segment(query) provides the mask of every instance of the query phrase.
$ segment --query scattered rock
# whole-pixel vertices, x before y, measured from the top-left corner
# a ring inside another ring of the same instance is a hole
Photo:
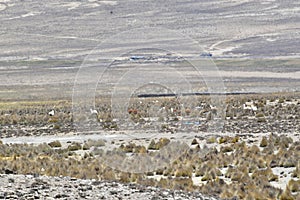
[[[32,176],[8,174],[10,175],[1,175],[0,178],[1,185],[0,190],[0,199],[20,199],[20,197],[27,199],[45,199],[46,197],[50,197],[68,199],[80,199],[84,198],[103,199],[130,199],[135,200],[144,199],[171,200],[175,199],[190,200],[197,200],[201,199],[212,200],[218,200],[218,198],[205,196],[199,193],[188,193],[181,191],[170,192],[169,190],[153,187],[149,187],[130,183],[128,184],[123,184],[116,182],[96,181],[85,179],[75,179],[68,177],[54,177],[40,176],[38,179]],[[7,183],[12,181],[11,180],[19,184],[13,184],[9,189]],[[39,185],[48,185],[48,188],[39,187],[36,191],[35,188]],[[84,189],[84,192],[81,190]]]

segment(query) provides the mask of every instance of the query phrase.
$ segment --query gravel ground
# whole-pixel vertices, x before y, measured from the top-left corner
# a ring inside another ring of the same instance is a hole
[[[105,199],[114,200],[127,199],[136,200],[140,199],[147,200],[158,200],[162,199],[167,200],[175,199],[178,200],[188,199],[207,200],[216,200],[219,198],[209,197],[195,193],[187,193],[179,191],[161,190],[163,189],[152,187],[148,187],[132,184],[123,184],[115,182],[109,182],[77,179],[68,177],[51,177],[43,176],[35,177],[32,175],[15,175],[11,174],[5,175],[1,174],[0,177],[0,199],[54,199],[58,198],[63,199]]]

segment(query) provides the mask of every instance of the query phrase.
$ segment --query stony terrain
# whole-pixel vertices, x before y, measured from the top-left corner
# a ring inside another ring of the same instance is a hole
[[[83,179],[110,180],[126,183],[131,183],[168,189],[198,192],[208,195],[214,195],[224,199],[236,198],[241,199],[298,199],[300,194],[300,157],[299,134],[283,134],[279,135],[271,134],[242,134],[230,136],[207,134],[185,134],[181,135],[168,134],[144,139],[133,138],[133,135],[128,137],[109,137],[96,140],[90,139],[71,137],[63,139],[59,137],[51,138],[29,138],[29,142],[21,143],[26,138],[5,139],[4,143],[0,145],[0,173],[9,174],[24,174],[36,176],[65,176]],[[13,183],[7,186],[17,187]],[[8,187],[4,187],[5,192]]]
[[[109,182],[93,180],[87,180],[65,177],[53,177],[41,176],[35,177],[31,175],[0,175],[0,199],[74,199],[96,199],[117,200],[121,199],[136,200],[145,199],[154,200],[158,200],[162,199],[166,200],[183,199],[212,200],[216,200],[219,198],[205,196],[197,193],[177,191],[165,190],[153,187],[149,187],[133,184],[123,184],[116,182]]]

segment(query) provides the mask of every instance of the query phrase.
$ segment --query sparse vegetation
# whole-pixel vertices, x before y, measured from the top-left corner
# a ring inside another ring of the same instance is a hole
[[[172,189],[181,189],[189,191],[200,191],[207,194],[212,193],[221,197],[230,198],[237,196],[241,199],[284,199],[295,198],[299,187],[299,183],[290,181],[284,193],[276,188],[272,187],[272,182],[278,182],[283,175],[277,175],[272,171],[276,167],[288,168],[296,167],[291,173],[292,179],[300,178],[299,167],[299,143],[293,141],[290,137],[272,134],[263,136],[260,142],[250,137],[246,144],[243,134],[237,136],[210,136],[206,139],[199,137],[188,140],[192,147],[182,154],[169,166],[143,174],[124,173],[110,168],[100,159],[105,153],[102,148],[113,144],[103,140],[88,140],[81,143],[75,142],[62,145],[59,141],[54,141],[37,146],[25,144],[15,144],[9,145],[0,143],[0,171],[3,173],[7,172],[29,174],[41,174],[53,176],[61,175],[82,178],[113,180],[146,184]],[[227,111],[231,116],[226,122],[224,130],[241,133],[251,130],[262,132],[268,128],[275,132],[280,129],[284,130],[293,127],[298,131],[297,116],[299,103],[293,98],[286,98],[279,104],[279,97],[268,98],[257,96],[246,98],[230,97]],[[29,106],[25,103],[15,107],[1,104],[2,108],[0,118],[1,129],[6,136],[14,134],[9,127],[23,126],[24,127],[40,125],[47,127],[50,134],[71,130],[72,117],[70,113],[70,105],[66,102],[62,103],[54,102],[39,102]],[[113,150],[117,155],[121,152],[130,155],[137,153],[147,153],[154,155],[173,140],[164,137],[147,141],[146,147],[132,142],[118,144]],[[169,99],[156,102],[160,107],[164,107],[169,116],[159,115],[166,132],[176,133],[176,130],[180,130],[178,118],[183,114],[178,111],[177,103]],[[194,116],[199,117],[198,123],[187,121],[188,130],[207,131],[207,115],[213,111],[203,98],[194,104],[201,105],[202,110],[194,110],[190,107],[189,117]],[[113,130],[117,128],[109,109],[109,104],[96,109],[100,113],[92,119],[84,118],[89,123],[100,123],[103,129]],[[133,101],[130,115],[134,118],[133,122],[139,128],[146,124],[148,115],[146,107],[152,104],[150,99],[149,102],[137,103]],[[251,102],[258,107],[258,111],[243,110],[240,103]],[[205,139],[208,146],[217,146],[220,148],[209,148],[208,152],[203,151],[201,144]],[[192,180],[193,176],[207,183],[206,184],[194,185]],[[56,116],[48,116],[48,110],[52,109],[55,104]],[[163,177],[159,180],[154,179],[153,175]],[[224,168],[228,170],[224,173],[220,172]],[[265,123],[255,123],[260,120]],[[43,134],[37,131],[36,135]],[[233,183],[228,184],[226,179]],[[276,124],[275,129],[272,124]]]
[[[281,199],[295,198],[294,194],[299,191],[299,181],[290,181],[287,186],[287,190],[282,193],[277,189],[270,186],[270,182],[275,182],[279,180],[279,176],[273,173],[271,167],[271,160],[281,160],[283,154],[287,153],[288,149],[282,147],[281,143],[288,141],[292,149],[298,146],[287,137],[279,137],[275,135],[262,138],[268,144],[264,149],[268,148],[281,149],[277,154],[260,151],[257,145],[248,146],[242,141],[230,143],[235,138],[226,137],[227,145],[221,147],[220,151],[211,149],[206,156],[202,157],[196,152],[188,151],[180,157],[169,166],[165,168],[158,169],[154,172],[148,172],[144,174],[137,175],[121,172],[110,168],[101,162],[101,155],[99,158],[95,152],[88,153],[93,145],[102,147],[103,143],[98,141],[87,141],[82,145],[79,143],[74,142],[64,149],[58,141],[49,142],[49,145],[44,143],[37,146],[25,144],[16,144],[12,145],[4,144],[0,144],[0,169],[2,169],[2,173],[10,170],[14,173],[34,173],[55,176],[61,175],[79,178],[89,178],[111,180],[118,180],[124,182],[134,182],[169,188],[183,189],[189,191],[197,190],[208,194],[213,191],[213,194],[217,194],[221,197],[229,198],[232,193],[224,191],[234,191],[238,188],[242,187],[241,182],[246,183],[250,187],[246,187],[242,190],[238,189],[238,194],[242,199],[250,196],[257,198],[257,194],[264,194],[264,197],[274,199],[277,195]],[[146,152],[146,147],[131,143],[127,143],[119,148],[126,152]],[[156,149],[169,143],[170,139],[162,138],[156,142],[151,140],[150,144]],[[193,174],[206,183],[198,186],[194,185],[192,180]],[[78,156],[75,152],[80,149],[89,143],[89,148],[82,148],[87,151],[81,156]],[[154,175],[159,175],[163,177],[159,182],[154,179],[149,179],[146,177]],[[289,154],[289,157],[284,159],[296,160],[298,154]],[[223,175],[219,168],[228,167],[227,173]],[[233,182],[227,185],[222,178],[228,178]],[[297,175],[298,167],[293,173]],[[42,165],[45,171],[40,171]],[[230,155],[224,154],[231,151]],[[300,165],[297,161],[294,165]],[[252,173],[251,177],[248,173]],[[178,183],[183,184],[178,186]]]

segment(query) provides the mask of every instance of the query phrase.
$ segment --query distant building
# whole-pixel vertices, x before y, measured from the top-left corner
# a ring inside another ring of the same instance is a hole
[[[208,52],[205,52],[199,55],[202,57],[212,57],[212,54]]]
[[[146,57],[144,56],[132,56],[131,55],[130,60],[137,60],[146,59]]]

